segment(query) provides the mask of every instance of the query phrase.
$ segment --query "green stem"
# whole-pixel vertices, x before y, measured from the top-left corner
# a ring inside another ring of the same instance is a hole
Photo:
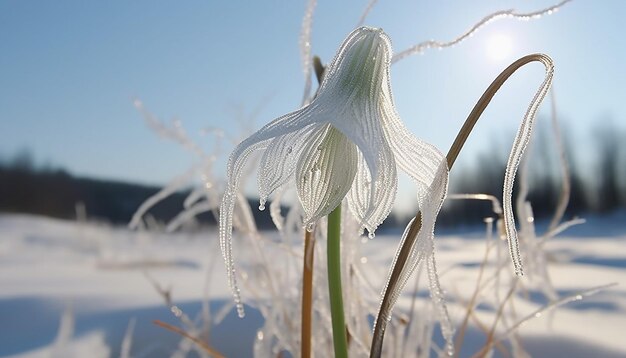
[[[329,293],[331,310],[331,315],[333,334],[334,350],[336,358],[347,358],[347,340],[343,306],[341,279],[341,262],[340,249],[341,227],[341,204],[328,215],[327,242],[327,254],[328,276]]]

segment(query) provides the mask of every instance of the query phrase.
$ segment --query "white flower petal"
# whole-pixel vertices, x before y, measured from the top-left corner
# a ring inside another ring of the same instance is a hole
[[[376,229],[388,216],[392,209],[397,190],[397,175],[395,163],[391,151],[388,146],[384,146],[377,161],[375,161],[377,175],[373,181],[370,174],[370,170],[363,155],[359,155],[359,168],[352,187],[348,195],[348,204],[353,214],[359,222],[362,228],[366,228],[372,238]]]
[[[358,154],[356,146],[345,136],[339,131],[330,125],[326,125],[326,129],[314,133],[306,142],[306,146],[297,164],[296,177],[296,186],[299,198],[305,213],[304,224],[309,224],[330,213],[340,204],[352,185],[357,169],[357,162]]]
[[[326,103],[339,102],[337,107],[345,107],[347,102],[360,102],[359,106],[377,97],[384,82],[386,73],[390,63],[391,51],[391,43],[387,35],[380,29],[362,27],[353,31],[344,41],[333,60],[327,68],[316,99]]]
[[[437,148],[415,137],[404,125],[394,111],[386,113],[383,127],[387,138],[395,157],[398,166],[410,176],[417,185],[418,195],[418,203],[421,208],[426,195],[431,192],[434,181],[440,166],[447,166],[446,158]]]
[[[315,136],[317,132],[325,131],[327,125],[311,125],[300,130],[282,135],[272,140],[263,155],[259,166],[258,179],[259,194],[261,207],[263,207],[268,197],[278,188],[286,183],[292,176],[295,170],[297,162],[306,146],[308,138]]]
[[[266,146],[272,138],[300,130],[312,124],[309,107],[305,107],[285,115],[267,124],[254,134],[243,141],[234,149],[229,159],[227,170],[227,187],[220,208],[219,232],[220,246],[227,269],[229,285],[233,294],[239,316],[243,318],[244,312],[237,283],[232,249],[233,216],[239,189],[240,178],[246,162],[251,153]]]

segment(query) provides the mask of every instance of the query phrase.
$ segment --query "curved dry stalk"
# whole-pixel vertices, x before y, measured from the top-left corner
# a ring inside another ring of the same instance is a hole
[[[509,79],[512,74],[525,65],[532,62],[539,62],[545,65],[547,69],[547,76],[534,98],[526,113],[524,120],[516,138],[507,167],[513,166],[513,170],[507,170],[505,181],[504,203],[505,217],[512,218],[511,199],[506,197],[512,195],[507,189],[507,183],[512,193],[512,181],[521,156],[527,144],[527,138],[532,128],[532,123],[537,109],[550,85],[552,77],[552,60],[544,54],[532,54],[523,57],[509,65],[490,85],[478,101],[467,118],[450,148],[446,157],[448,168],[451,169],[474,126],[501,86]],[[400,249],[388,280],[388,284],[384,291],[380,309],[375,324],[370,357],[380,357],[382,353],[382,347],[387,321],[379,318],[382,313],[391,311],[393,307],[392,298],[395,292],[402,289],[400,280],[401,274],[408,261],[422,224],[422,215],[419,211],[408,230],[407,236]],[[505,227],[509,238],[510,248],[513,257],[519,254],[516,244],[513,244],[511,238],[516,238],[515,228],[505,219]],[[521,270],[521,262],[515,262],[516,272]]]

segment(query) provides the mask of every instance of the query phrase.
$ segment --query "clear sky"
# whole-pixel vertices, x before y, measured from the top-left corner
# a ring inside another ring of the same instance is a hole
[[[304,82],[300,63],[298,39],[306,1],[96,1],[92,0],[58,1],[1,0],[0,4],[0,157],[9,158],[21,149],[28,149],[38,161],[66,168],[74,174],[160,184],[186,170],[195,158],[175,144],[156,137],[145,125],[131,101],[139,97],[148,109],[162,119],[179,118],[195,139],[210,148],[210,139],[197,134],[205,127],[220,127],[235,136],[242,134],[235,119],[260,109],[253,129],[299,106]],[[393,90],[400,115],[413,132],[446,152],[462,122],[489,83],[512,61],[528,53],[545,52],[556,61],[555,87],[561,119],[567,127],[580,134],[592,127],[594,122],[611,116],[622,128],[626,120],[626,53],[625,26],[626,0],[575,0],[553,15],[530,21],[503,19],[488,25],[474,36],[454,48],[430,51],[401,61],[392,67]],[[397,1],[379,0],[364,24],[383,28],[391,37],[395,52],[427,39],[449,41],[486,15],[497,10],[514,8],[520,11],[534,11],[554,4],[555,0]],[[459,161],[470,161],[497,136],[508,146],[532,96],[543,79],[543,67],[537,63],[522,70],[498,94],[471,137]],[[319,1],[313,20],[312,52],[329,62],[344,37],[355,27],[368,1]],[[503,39],[510,52],[490,51],[494,43]],[[542,114],[548,113],[549,105],[543,105]]]

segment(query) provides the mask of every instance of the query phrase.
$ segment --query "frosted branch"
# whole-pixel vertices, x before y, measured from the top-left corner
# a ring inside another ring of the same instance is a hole
[[[545,15],[550,15],[557,11],[572,0],[563,0],[557,4],[537,11],[525,13],[520,13],[513,9],[499,11],[492,13],[476,23],[467,31],[449,42],[432,40],[422,42],[407,49],[399,52],[392,57],[391,62],[392,64],[402,59],[411,55],[423,53],[425,50],[434,48],[439,49],[451,47],[465,40],[473,35],[479,30],[488,24],[497,20],[509,18],[525,21],[537,19]]]
[[[193,152],[201,157],[205,155],[202,149],[195,143],[191,140],[182,126],[180,121],[174,120],[171,126],[168,126],[162,122],[144,108],[143,104],[140,100],[136,99],[132,102],[138,111],[139,110],[143,116],[144,120],[148,126],[151,129],[160,136],[178,143],[186,149]]]
[[[311,34],[314,11],[318,0],[309,0],[304,15],[301,26],[301,30],[299,38],[299,43],[302,68],[305,80],[305,86],[302,101],[302,105],[304,105],[308,102],[310,95],[312,83],[311,76],[312,67],[311,44]]]
[[[356,27],[358,28],[359,27],[363,25],[368,15],[371,10],[375,5],[378,1],[379,0],[370,0],[367,5]]]

